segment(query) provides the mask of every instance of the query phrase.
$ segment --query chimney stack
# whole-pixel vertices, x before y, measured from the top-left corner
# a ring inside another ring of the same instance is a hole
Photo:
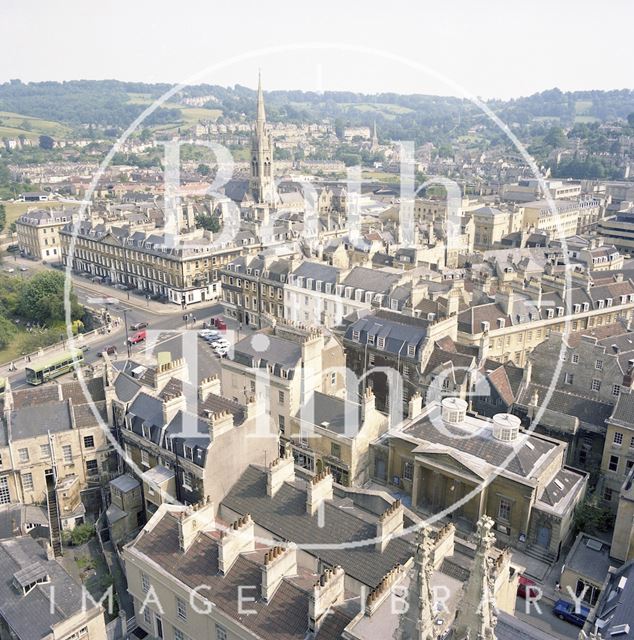
[[[207,500],[188,507],[179,513],[177,513],[179,546],[181,551],[186,552],[193,542],[200,531],[211,528],[214,522],[214,512],[213,503]]]
[[[219,376],[212,376],[202,380],[199,385],[198,390],[198,395],[199,401],[204,402],[211,392],[216,395],[221,395],[221,384]]]
[[[422,397],[420,393],[416,392],[410,399],[408,403],[408,418],[413,419],[419,416],[422,412]]]
[[[222,531],[218,549],[219,555],[219,569],[222,574],[226,575],[241,553],[255,550],[255,529],[253,521],[250,514],[246,514],[231,524],[227,530]]]
[[[182,392],[178,395],[165,397],[162,402],[162,411],[164,424],[168,424],[180,410],[185,410],[186,406],[186,397]]]
[[[274,594],[284,577],[297,575],[297,551],[296,547],[292,542],[286,547],[276,546],[267,551],[264,557],[264,562],[261,573],[262,577],[261,592],[262,597],[266,602],[270,602]]]
[[[234,428],[233,414],[229,411],[221,411],[216,413],[210,413],[208,416],[209,426],[209,430],[212,441],[213,440]]]
[[[392,537],[400,534],[403,530],[403,517],[404,511],[400,500],[396,499],[378,519],[376,527],[376,537],[380,539],[376,542],[376,550],[381,552],[385,549]]]
[[[328,610],[334,605],[340,604],[344,598],[344,587],[345,573],[341,566],[335,566],[332,570],[328,569],[323,573],[313,587],[309,602],[309,631],[315,633],[319,629]]]
[[[308,481],[306,499],[306,507],[308,515],[314,515],[324,501],[333,499],[333,479],[329,468],[326,468]]]
[[[283,456],[276,459],[270,463],[266,471],[267,481],[267,497],[274,497],[284,482],[293,482],[295,478],[294,469],[294,460],[290,444],[286,442]]]

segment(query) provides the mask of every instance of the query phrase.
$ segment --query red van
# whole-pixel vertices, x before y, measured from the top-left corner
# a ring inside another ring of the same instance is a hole
[[[213,323],[218,330],[222,331],[226,331],[227,327],[226,322],[222,319],[218,317],[217,317],[213,319]]]
[[[130,344],[136,344],[145,340],[146,338],[146,330],[142,330],[137,332],[130,336],[128,340]]]

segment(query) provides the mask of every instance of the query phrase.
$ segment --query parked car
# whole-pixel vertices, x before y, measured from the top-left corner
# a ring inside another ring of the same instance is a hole
[[[135,333],[128,338],[129,345],[130,344],[136,344],[145,340],[146,338],[146,330],[142,330]]]
[[[15,271],[15,269],[11,267],[7,267],[9,268],[5,268],[5,272],[10,273],[14,273]]]
[[[138,322],[132,325],[131,324],[130,329],[134,331],[139,331],[143,329],[145,329],[149,326],[147,322]]]
[[[110,345],[110,346],[105,347],[99,351],[98,355],[99,357],[103,357],[104,352],[108,354],[109,355],[116,355],[117,353],[117,349],[114,345]]]
[[[20,270],[21,272],[25,272],[28,271],[28,267],[22,266],[21,265]]]
[[[527,577],[521,574],[519,578],[519,583],[517,591],[517,596],[525,599],[529,593],[531,598],[537,598],[539,595],[539,588],[531,589],[531,587],[537,587],[536,582]]]
[[[586,606],[580,605],[578,612],[575,609],[575,604],[569,602],[560,598],[555,604],[553,608],[553,614],[562,620],[569,622],[579,627],[583,627],[590,612],[590,609]]]

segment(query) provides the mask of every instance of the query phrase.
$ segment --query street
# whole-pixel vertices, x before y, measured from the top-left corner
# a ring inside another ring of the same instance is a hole
[[[529,624],[536,627],[555,638],[563,640],[577,639],[579,634],[579,628],[571,624],[556,617],[552,612],[553,603],[548,599],[543,599],[539,604],[541,611],[541,615],[536,609],[535,604],[531,604],[529,614],[526,613],[527,602],[523,599],[518,597],[516,603],[515,613],[516,617]]]
[[[173,359],[183,357],[183,332],[187,329],[195,333],[202,328],[202,322],[221,314],[223,307],[216,301],[193,305],[184,311],[178,305],[158,303],[133,294],[128,297],[127,292],[93,283],[83,278],[73,276],[73,286],[79,302],[97,311],[102,310],[122,320],[118,327],[112,326],[111,331],[88,340],[84,358],[86,365],[99,361],[99,353],[109,346],[116,346],[117,358],[122,359],[127,356],[125,323],[129,334],[131,325],[140,322],[148,322],[148,340],[130,347],[131,357],[146,355],[150,350],[154,355],[160,351],[169,351]],[[198,360],[198,380],[220,372],[219,360],[208,345],[196,337]],[[17,371],[11,373],[6,365],[0,369],[0,375],[8,377],[14,390],[27,387],[24,370],[26,363],[21,359],[16,361]],[[4,263],[16,269],[14,277],[23,277],[30,272],[50,268],[44,264],[18,258]],[[233,345],[231,325],[229,321],[228,338]],[[20,266],[27,266],[28,272],[19,271]],[[187,323],[182,319],[185,312],[189,315]],[[49,352],[43,358],[53,356],[55,352]],[[65,348],[60,345],[59,353]]]

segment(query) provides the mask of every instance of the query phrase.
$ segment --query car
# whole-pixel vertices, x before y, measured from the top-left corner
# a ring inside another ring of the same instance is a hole
[[[11,267],[7,268],[4,270],[8,273],[14,273],[15,271],[15,269]]]
[[[560,598],[555,604],[553,608],[553,614],[562,620],[569,622],[579,627],[583,627],[590,612],[590,609],[586,606],[580,605],[577,612],[574,604]]]
[[[147,322],[138,322],[131,325],[130,328],[133,331],[139,331],[143,329],[145,329],[149,326]]]
[[[146,330],[142,330],[135,333],[128,338],[128,339],[129,344],[136,344],[141,342],[145,340],[146,338]]]
[[[227,340],[223,338],[218,338],[220,339],[213,341],[214,348],[219,347],[223,348],[227,348],[231,345],[230,344]]]
[[[517,596],[525,599],[528,593],[532,599],[538,598],[540,591],[535,582],[529,578],[520,574],[518,587],[517,592]]]
[[[209,337],[218,336],[220,335],[218,331],[214,329],[204,329],[198,332],[199,337],[203,338],[204,339],[208,339]]]
[[[99,357],[103,357],[103,353],[107,353],[109,355],[115,355],[117,354],[117,350],[116,346],[112,345],[111,345],[100,349],[100,350],[98,354]]]

